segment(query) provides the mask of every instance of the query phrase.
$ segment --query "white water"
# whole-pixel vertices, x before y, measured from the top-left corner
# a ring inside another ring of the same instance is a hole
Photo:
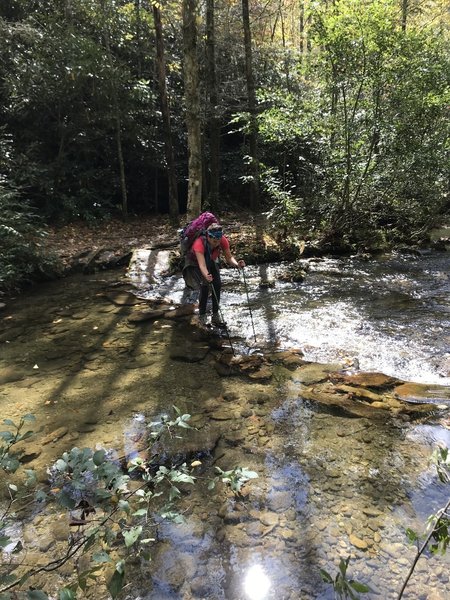
[[[309,271],[303,283],[283,283],[277,278],[289,265],[267,265],[245,267],[246,280],[235,270],[223,268],[222,273],[223,284],[222,305],[223,315],[233,336],[244,336],[249,342],[253,342],[255,332],[258,342],[275,343],[283,348],[294,347],[301,348],[307,360],[322,362],[343,361],[356,364],[362,371],[378,371],[405,380],[433,384],[450,385],[450,257],[448,253],[431,253],[421,256],[392,256],[382,259],[365,261],[357,258],[302,261]],[[186,299],[182,279],[174,277],[166,278],[158,276],[155,284],[146,286],[141,295],[146,297],[163,296],[177,302],[195,300],[195,294]],[[273,287],[260,287],[261,281],[273,281]]]

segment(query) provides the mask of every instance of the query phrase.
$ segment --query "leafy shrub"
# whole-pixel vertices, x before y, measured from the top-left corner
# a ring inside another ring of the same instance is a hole
[[[0,290],[7,291],[17,288],[41,276],[54,267],[54,262],[50,257],[45,255],[43,248],[43,243],[46,233],[37,215],[32,211],[27,202],[23,200],[19,192],[3,182],[0,182]]]

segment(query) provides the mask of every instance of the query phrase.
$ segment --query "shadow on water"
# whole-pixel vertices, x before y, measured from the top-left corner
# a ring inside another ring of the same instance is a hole
[[[33,442],[40,451],[34,465],[45,478],[45,467],[64,451],[75,445],[114,448],[119,454],[130,455],[144,434],[142,424],[174,406],[191,414],[198,431],[180,443],[179,460],[202,456],[196,487],[182,497],[180,508],[186,519],[185,524],[160,523],[150,563],[140,565],[127,589],[128,599],[207,598],[215,600],[332,599],[332,591],[321,583],[319,569],[325,569],[335,576],[339,559],[351,555],[351,576],[372,586],[380,598],[394,598],[414,555],[404,533],[407,526],[421,530],[428,514],[442,505],[445,495],[428,462],[437,429],[397,422],[378,423],[321,410],[302,399],[302,386],[288,382],[281,375],[268,384],[236,377],[219,377],[214,367],[213,352],[202,354],[204,342],[189,322],[166,319],[132,325],[127,319],[138,299],[109,286],[118,275],[75,277],[34,290],[2,315],[2,395],[5,417],[15,418],[30,411],[36,414],[38,431]],[[250,302],[257,307],[257,333],[274,345],[279,339],[279,295],[257,288],[257,280],[270,277],[267,266],[251,274]],[[434,591],[436,599],[448,586],[448,558],[426,557],[407,598],[418,598]],[[215,464],[226,470],[238,465],[257,471],[260,477],[245,487],[243,497],[237,499],[223,488],[207,491],[207,479]],[[250,320],[242,285],[233,271],[224,273],[224,310],[226,318],[234,316],[233,328],[248,332]],[[168,278],[162,288],[157,281],[153,288],[158,294],[182,299],[183,290],[178,278]],[[53,539],[53,532],[44,524],[27,524],[26,528]],[[109,597],[102,589],[90,590],[86,597],[99,599]]]

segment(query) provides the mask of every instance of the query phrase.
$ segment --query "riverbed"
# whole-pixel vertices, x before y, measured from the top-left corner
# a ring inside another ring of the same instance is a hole
[[[2,310],[1,398],[4,418],[16,419],[28,412],[37,416],[29,451],[33,457],[28,466],[37,469],[41,482],[46,482],[46,468],[64,451],[74,446],[111,449],[131,455],[136,428],[175,406],[191,415],[197,429],[215,442],[202,455],[198,483],[180,502],[185,524],[162,523],[151,549],[152,561],[133,567],[123,597],[143,600],[209,598],[216,600],[332,599],[332,589],[321,581],[320,568],[336,576],[340,558],[350,557],[349,576],[372,587],[368,598],[395,598],[416,552],[407,541],[406,528],[423,531],[428,515],[444,504],[449,492],[439,481],[429,459],[437,443],[450,444],[449,430],[441,424],[396,420],[372,421],[321,408],[301,398],[301,384],[282,376],[264,382],[239,376],[220,377],[215,368],[214,352],[200,352],[202,340],[195,341],[191,320],[162,319],[133,325],[128,319],[142,298],[161,297],[187,302],[179,277],[130,281],[130,271],[71,277],[37,287]],[[236,271],[224,271],[223,309],[236,350],[251,354],[268,342],[277,348],[295,346],[304,349],[306,360],[328,364],[330,369],[354,368],[389,373],[403,379],[449,384],[446,361],[448,326],[448,274],[444,261],[420,264],[396,257],[376,267],[362,259],[311,261],[304,284],[281,283],[276,277],[285,266],[248,267],[245,282]],[[26,550],[36,562],[64,551],[70,532],[67,514],[56,515],[52,506],[18,520],[17,534],[27,548],[13,560],[24,559]],[[422,558],[403,598],[446,599],[449,585],[449,557],[427,555]],[[215,464],[225,470],[240,465],[259,473],[239,499],[221,486],[210,492],[206,484]],[[72,560],[61,576],[47,575],[39,581],[54,593],[84,562]],[[88,587],[84,597],[98,600],[109,597],[101,580]],[[194,345],[199,358],[195,363],[181,360],[180,348],[191,353]],[[274,281],[273,287],[260,286],[261,281]]]

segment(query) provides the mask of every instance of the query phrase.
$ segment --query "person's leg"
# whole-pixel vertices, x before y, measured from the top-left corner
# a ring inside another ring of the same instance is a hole
[[[220,271],[215,264],[211,270],[211,274],[213,275],[213,280],[211,284],[213,288],[212,293],[212,302],[213,314],[218,313],[219,309],[220,298],[221,290],[221,282]]]
[[[219,310],[220,297],[221,289],[221,282],[220,271],[216,266],[213,271],[213,280],[212,284],[213,288],[212,295],[212,304],[213,310],[212,323],[219,326],[225,325],[220,317]]]
[[[199,306],[199,316],[206,315],[207,300],[208,302],[209,286],[207,285],[203,285],[200,287]]]

